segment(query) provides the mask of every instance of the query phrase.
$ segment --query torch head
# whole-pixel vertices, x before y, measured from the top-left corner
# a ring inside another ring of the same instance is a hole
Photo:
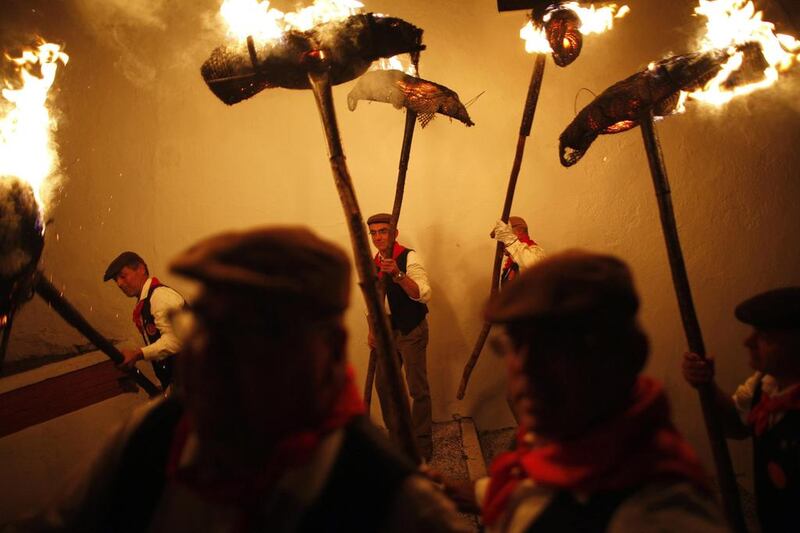
[[[9,320],[19,306],[32,296],[31,290],[38,263],[44,244],[44,223],[32,189],[28,184],[14,178],[0,178],[0,330],[4,329]]]
[[[567,66],[577,59],[581,51],[583,39],[580,29],[581,23],[580,19],[576,13],[570,9],[563,6],[559,6],[550,12],[550,17],[544,25],[547,38],[551,48],[554,61],[558,66],[563,67]]]
[[[201,68],[201,74],[212,92],[226,104],[231,105],[251,97],[267,88],[278,87],[293,89],[309,89],[308,73],[313,70],[325,69],[329,71],[331,83],[335,85],[352,80],[363,74],[374,60],[409,52],[413,57],[426,47],[421,43],[423,30],[399,18],[387,17],[367,13],[319,24],[310,30],[302,32],[294,30],[284,33],[281,39],[257,43],[248,38],[248,44],[224,45],[216,48]]]

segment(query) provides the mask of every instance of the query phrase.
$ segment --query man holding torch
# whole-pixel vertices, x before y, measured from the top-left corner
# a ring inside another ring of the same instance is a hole
[[[428,341],[427,304],[432,296],[427,274],[416,252],[395,242],[392,251],[388,250],[391,227],[391,214],[379,213],[368,218],[367,224],[372,242],[378,251],[375,257],[375,264],[379,271],[379,279],[390,275],[391,281],[386,284],[386,298],[401,364],[404,368],[409,392],[412,398],[411,416],[413,429],[421,457],[429,461],[432,455],[432,411],[430,393],[427,376],[426,353]],[[379,362],[376,372],[376,386],[383,413],[387,412],[388,395],[386,382]],[[367,341],[370,347],[375,349],[375,340],[371,330]],[[395,428],[391,427],[391,422],[385,417],[390,435],[395,436]],[[399,234],[395,228],[395,237]]]
[[[523,218],[516,216],[510,216],[507,224],[499,219],[489,237],[503,243],[505,248],[504,253],[506,259],[502,268],[500,282],[501,286],[517,277],[520,273],[545,257],[545,251],[530,237],[527,224]]]
[[[757,510],[762,530],[766,533],[796,531],[800,518],[797,505],[800,501],[800,287],[787,287],[761,293],[739,304],[734,313],[740,321],[754,328],[744,342],[750,353],[750,365],[756,372],[729,397],[714,382],[714,360],[689,352],[684,355],[682,367],[684,378],[694,387],[711,386],[715,393],[715,409],[722,422],[727,437],[739,439],[753,436],[755,490]]]
[[[104,273],[103,281],[113,280],[126,296],[138,299],[133,312],[133,322],[142,336],[145,346],[138,348],[128,348],[120,350],[124,356],[123,367],[133,367],[139,359],[149,361],[164,390],[173,382],[173,357],[181,348],[181,342],[173,331],[171,316],[185,306],[184,298],[175,290],[162,284],[156,277],[151,277],[147,265],[136,252],[127,251],[122,253],[111,262]]]

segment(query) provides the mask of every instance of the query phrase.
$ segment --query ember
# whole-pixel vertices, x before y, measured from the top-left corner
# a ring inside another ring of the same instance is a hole
[[[469,126],[475,125],[470,118],[466,109],[455,92],[444,86],[431,81],[408,75],[398,70],[378,70],[369,72],[361,77],[354,88],[348,95],[348,107],[351,111],[355,110],[359,100],[367,100],[390,103],[397,109],[405,107],[414,111],[417,115],[421,126],[425,127],[434,117],[438,113],[454,118]]]

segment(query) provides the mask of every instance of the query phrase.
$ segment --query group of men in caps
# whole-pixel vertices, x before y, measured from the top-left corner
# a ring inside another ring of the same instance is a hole
[[[130,531],[469,531],[453,505],[480,513],[486,531],[726,531],[708,477],[690,446],[674,428],[666,395],[659,382],[641,374],[649,352],[648,340],[638,320],[639,299],[628,267],[616,257],[580,251],[557,253],[515,273],[486,307],[485,318],[504,327],[492,344],[506,360],[509,390],[520,425],[514,449],[495,458],[488,477],[469,487],[417,469],[370,426],[345,351],[347,332],[342,320],[350,295],[350,263],[341,248],[300,227],[277,227],[220,235],[201,241],[172,261],[172,271],[198,281],[202,289],[190,308],[193,324],[176,359],[178,389],[135,416],[111,440],[75,490],[44,516],[16,524],[17,530]],[[765,531],[795,531],[792,504],[799,501],[800,287],[762,294],[738,307],[737,317],[755,328],[747,342],[756,374],[730,399],[719,393],[719,409],[735,435],[754,437],[759,514]],[[376,269],[391,280],[388,302],[410,389],[409,363],[416,358],[425,361],[427,299],[431,294],[418,255],[400,245],[382,248],[392,226],[384,214],[367,220],[377,252]],[[686,354],[683,374],[699,387],[713,380],[713,361]],[[494,233],[513,257],[520,237],[512,223],[496,226]],[[126,294],[157,303],[158,290],[116,280]],[[409,354],[402,340],[416,334],[417,354]],[[412,396],[431,409],[426,379],[424,395]]]

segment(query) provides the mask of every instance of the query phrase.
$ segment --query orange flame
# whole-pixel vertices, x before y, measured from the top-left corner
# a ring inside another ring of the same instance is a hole
[[[291,30],[306,31],[319,24],[338,19],[342,19],[359,12],[364,5],[357,0],[317,0],[311,5],[294,12],[285,13],[281,11],[270,7],[270,0],[224,0],[220,8],[220,15],[225,23],[229,37],[235,40],[243,40],[250,36],[255,40],[260,42],[279,39],[286,32]]]
[[[17,88],[4,81],[0,103],[0,178],[17,177],[30,185],[40,208],[44,212],[54,186],[53,179],[58,166],[58,157],[53,135],[57,125],[46,104],[49,90],[54,81],[58,62],[67,63],[69,58],[56,44],[44,43],[34,50],[27,50],[18,58],[7,58],[19,66],[21,81]],[[39,71],[38,75],[34,74],[35,69]]]
[[[558,8],[565,8],[574,12],[579,18],[581,22],[580,32],[584,35],[606,32],[613,27],[614,19],[622,18],[630,12],[630,8],[626,5],[619,7],[615,4],[598,7],[592,5],[582,8],[578,2],[566,2],[558,5]],[[520,36],[525,42],[525,48],[528,53],[548,53],[552,51],[545,32],[544,25],[551,18],[553,10],[549,10],[542,20],[535,23],[531,19],[520,31]]]
[[[728,49],[731,56],[715,78],[711,80],[700,90],[681,95],[683,101],[688,98],[718,106],[727,103],[735,97],[768,87],[777,81],[780,73],[785,71],[800,59],[800,41],[789,35],[774,33],[774,24],[763,20],[763,13],[756,10],[752,0],[699,0],[699,4],[694,10],[696,14],[707,18],[705,35],[701,38],[700,47],[702,51],[717,49]],[[743,52],[736,50],[735,46],[753,42],[758,43],[767,65],[763,73],[763,78],[748,84],[725,87],[726,82],[741,68],[744,56]]]

